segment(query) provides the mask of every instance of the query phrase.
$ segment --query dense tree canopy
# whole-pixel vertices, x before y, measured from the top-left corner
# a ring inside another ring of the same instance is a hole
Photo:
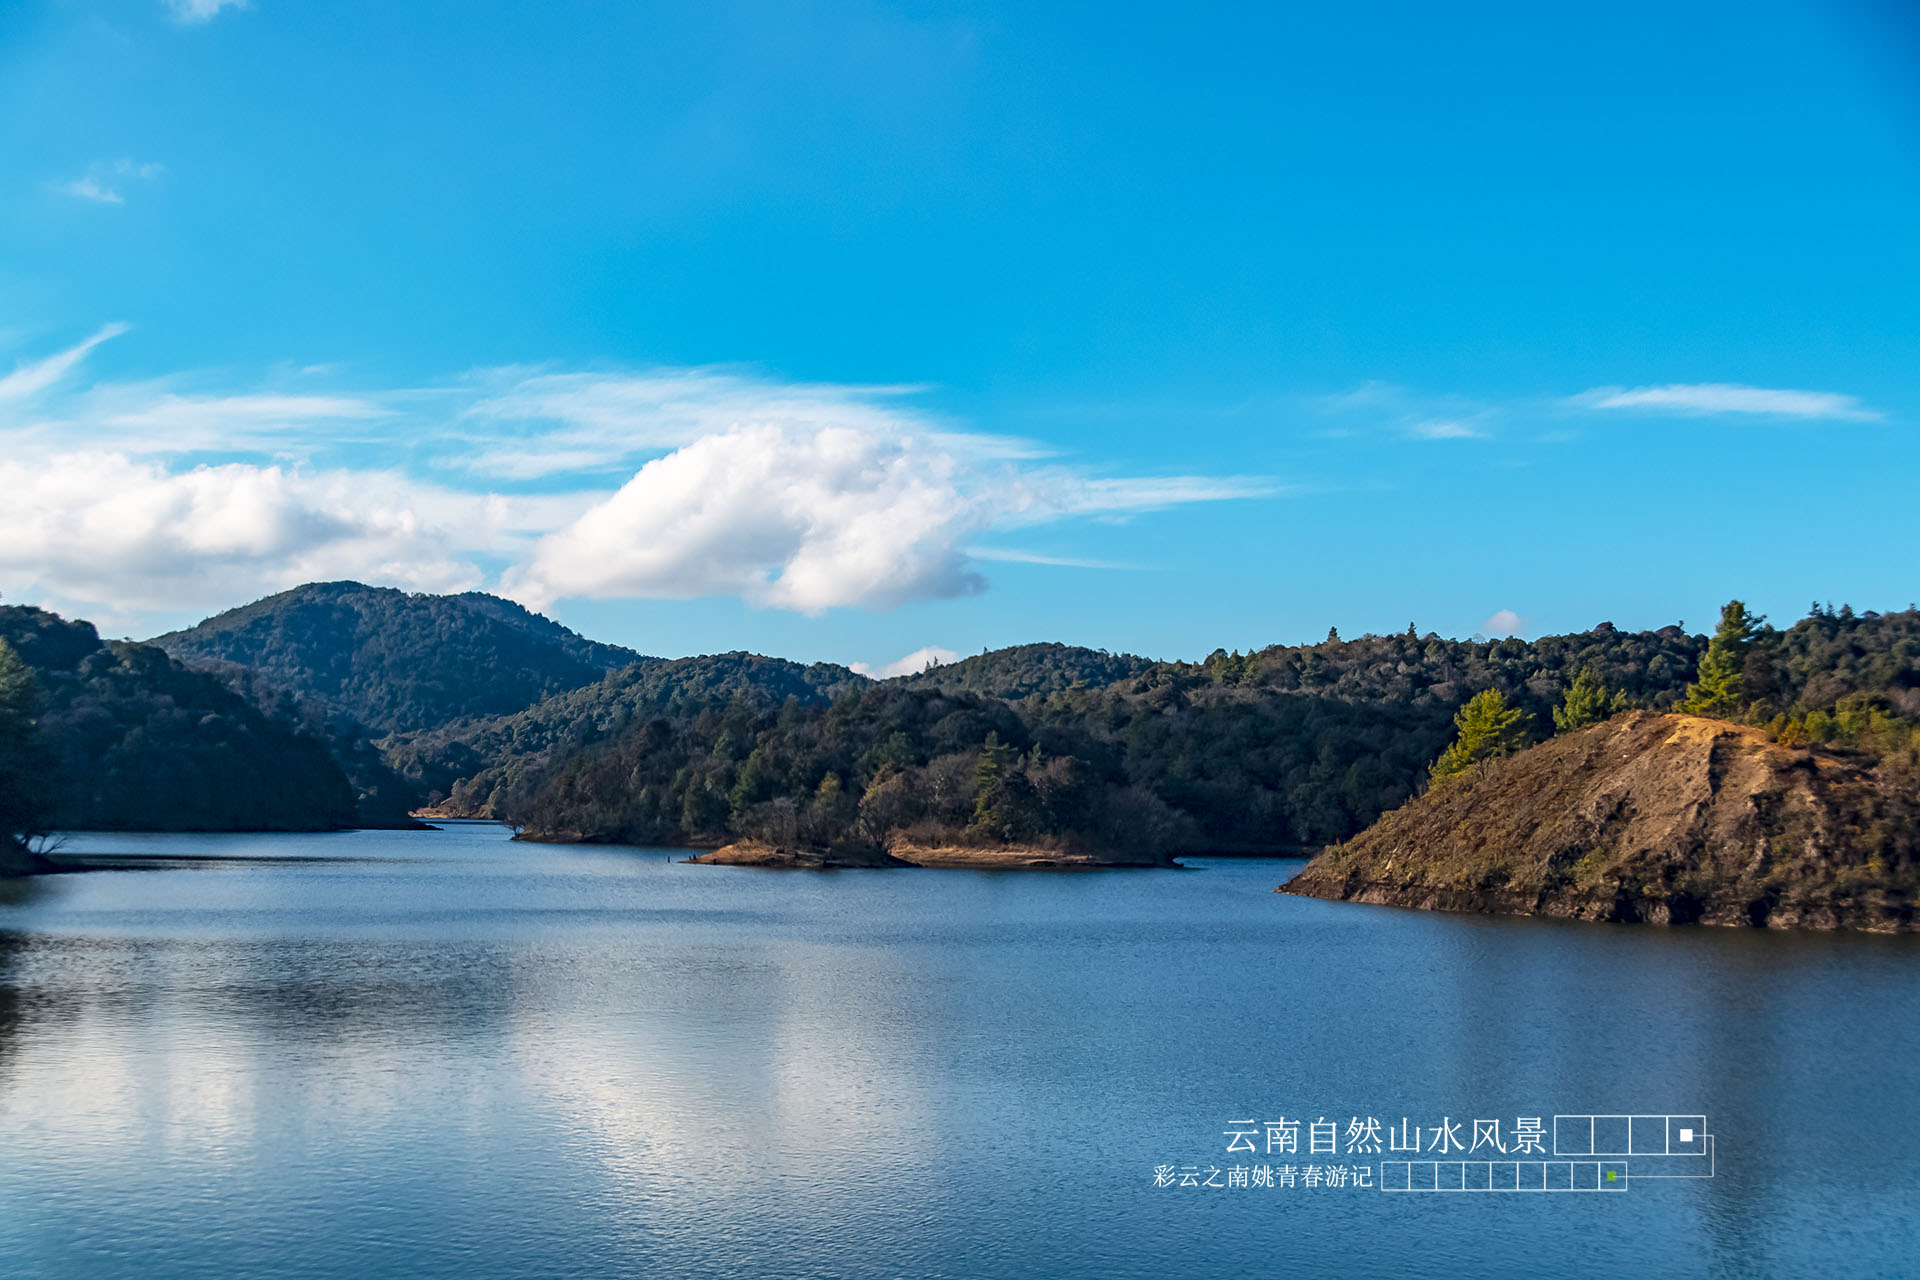
[[[849,680],[837,690],[788,686],[784,708],[769,691],[734,708],[688,695],[667,711],[661,695],[676,677],[662,670],[645,707],[614,679],[513,716],[418,744],[421,775],[464,750],[480,770],[453,786],[455,800],[542,830],[592,838],[706,842],[786,833],[803,842],[874,841],[905,833],[920,839],[1089,843],[1114,830],[1069,798],[1098,795],[1100,806],[1125,806],[1137,823],[1181,849],[1272,853],[1314,847],[1352,835],[1426,784],[1430,763],[1467,728],[1466,758],[1514,748],[1555,712],[1576,722],[1633,706],[1662,709],[1678,705],[1709,644],[1676,628],[1629,634],[1603,624],[1587,634],[1465,643],[1409,633],[1214,656],[1199,664],[1157,664],[1103,685],[1062,677],[1062,650],[1043,645],[987,656],[971,677],[1032,693],[1006,700],[958,689],[953,665],[882,687]],[[1841,742],[1840,699],[1862,734],[1920,692],[1920,614],[1810,619],[1786,633],[1759,631],[1744,659],[1776,699],[1829,698],[1813,727]],[[939,688],[961,719],[906,717],[882,692]],[[734,716],[724,744],[703,716]],[[882,754],[849,756],[836,745],[850,738]],[[1478,694],[1486,694],[1463,727],[1453,719]]]
[[[899,839],[1134,851],[1286,852],[1347,838],[1422,788],[1442,750],[1466,763],[1512,747],[1550,720],[1563,733],[1624,708],[1677,709],[1690,695],[1791,741],[1920,762],[1920,611],[1881,615],[1824,607],[1782,632],[1733,607],[1712,642],[1674,627],[1629,634],[1611,626],[1534,640],[1454,641],[1415,632],[1212,655],[1199,663],[1167,663],[1060,645],[1030,645],[981,655],[903,679],[877,683],[833,664],[806,665],[742,653],[672,660],[632,658],[488,596],[421,597],[332,583],[291,592],[167,638],[205,670],[190,672],[149,646],[102,644],[92,628],[31,609],[0,610],[0,633],[31,678],[28,740],[53,772],[41,794],[49,823],[142,826],[306,826],[349,820],[356,791],[361,821],[431,799],[455,812],[504,817],[537,832],[591,839],[704,844],[751,836],[830,848],[878,848]],[[345,707],[417,727],[376,738]]]
[[[147,829],[318,829],[354,824],[354,793],[323,742],[265,714],[209,675],[188,670],[152,646],[102,642],[92,626],[34,608],[0,607],[0,639],[32,674],[35,719],[28,742],[32,757],[47,767],[40,814],[46,826]]]
[[[151,642],[192,667],[240,666],[329,715],[345,716],[378,732],[429,729],[460,718],[520,711],[548,694],[588,685],[642,655],[589,640],[508,600],[479,593],[439,596],[339,582],[303,586],[207,619],[193,628],[160,636]]]

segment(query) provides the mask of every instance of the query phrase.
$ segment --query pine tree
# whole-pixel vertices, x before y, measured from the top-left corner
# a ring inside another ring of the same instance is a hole
[[[1003,800],[1004,780],[1012,754],[995,731],[990,731],[985,739],[975,777],[975,798],[973,822],[976,827],[986,829],[994,827],[1000,816],[997,811],[999,801]]]
[[[1600,722],[1625,709],[1627,705],[1624,691],[1609,691],[1592,666],[1583,666],[1567,691],[1560,706],[1553,709],[1553,717],[1557,732],[1566,733]]]
[[[1747,654],[1760,634],[1763,616],[1749,614],[1743,602],[1733,599],[1723,608],[1720,622],[1701,661],[1695,683],[1688,686],[1681,709],[1687,713],[1726,719],[1737,719],[1744,710],[1743,677]]]
[[[1488,689],[1477,694],[1463,706],[1454,718],[1458,733],[1456,740],[1430,768],[1430,781],[1437,785],[1488,760],[1513,753],[1527,746],[1530,738],[1527,713],[1511,707],[1498,689]]]

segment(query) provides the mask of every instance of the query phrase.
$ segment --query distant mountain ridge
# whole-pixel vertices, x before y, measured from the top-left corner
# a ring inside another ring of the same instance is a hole
[[[479,592],[434,596],[351,582],[308,584],[213,616],[195,626],[156,637],[150,642],[189,666],[212,670],[234,665],[308,703],[382,733],[426,730],[465,718],[517,712],[551,694],[585,686],[644,656],[632,650],[592,641],[513,602]]]

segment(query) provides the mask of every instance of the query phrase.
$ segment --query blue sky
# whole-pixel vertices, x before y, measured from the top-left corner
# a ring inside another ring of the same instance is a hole
[[[1920,595],[1920,26],[1899,4],[1206,6],[755,4],[670,5],[32,0],[0,9],[0,446],[0,592],[144,635],[314,576],[508,592],[595,636],[666,654],[738,648],[883,666],[911,653],[1054,639],[1171,657],[1374,630],[1555,632],[1594,624],[1703,626],[1732,594],[1787,622],[1815,598],[1893,609]]]

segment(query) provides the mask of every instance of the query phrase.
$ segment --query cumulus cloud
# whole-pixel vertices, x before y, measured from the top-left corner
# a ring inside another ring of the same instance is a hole
[[[1056,466],[1023,470],[1006,460],[983,462],[936,440],[853,427],[759,425],[713,434],[646,464],[617,492],[538,544],[528,563],[507,573],[502,587],[533,608],[564,597],[681,597],[730,594],[756,604],[816,614],[838,605],[888,609],[910,600],[960,596],[983,590],[986,580],[970,566],[969,539],[986,530],[1085,516],[1119,517],[1193,502],[1252,497],[1272,491],[1264,481],[1183,476],[1104,478]]]
[[[1878,420],[1884,415],[1862,404],[1857,397],[1836,392],[1762,388],[1737,384],[1707,383],[1625,388],[1595,388],[1573,399],[1581,407],[1605,410],[1634,410],[1694,416],[1741,414],[1807,419]]]
[[[358,578],[421,590],[446,591],[479,587],[484,579],[473,553],[512,553],[534,531],[552,526],[560,500],[481,497],[433,488],[394,473],[304,469],[231,463],[179,470],[121,454],[85,452],[0,461],[0,491],[8,494],[7,537],[0,540],[0,570],[14,596],[35,591],[137,611],[226,605],[311,580]]]
[[[1502,608],[1481,622],[1479,629],[1484,634],[1494,636],[1510,636],[1518,634],[1525,626],[1526,620],[1511,609]]]
[[[982,523],[979,498],[965,491],[953,459],[914,442],[855,429],[755,426],[709,436],[644,465],[621,489],[539,544],[529,564],[507,575],[507,591],[536,607],[561,597],[681,597],[734,594],[751,602],[815,613],[836,605],[892,606],[913,598],[948,597],[979,591],[985,581],[967,567],[960,542]]]
[[[850,670],[879,680],[919,674],[934,666],[948,664],[958,659],[959,655],[956,651],[934,646],[928,646],[916,650],[892,662],[876,666],[861,662],[850,663]]]
[[[541,608],[563,598],[735,596],[757,605],[816,614],[835,607],[890,608],[909,601],[968,595],[986,587],[979,561],[1092,564],[976,546],[982,534],[1072,519],[1122,520],[1179,505],[1269,495],[1277,488],[1259,477],[1118,476],[1060,462],[1027,441],[968,432],[914,408],[907,388],[775,383],[728,371],[673,370],[631,375],[492,369],[437,387],[337,392],[272,388],[207,391],[189,376],[65,388],[89,350],[122,329],[113,325],[65,351],[21,366],[0,382],[0,482],[17,509],[0,561],[6,591],[156,610],[226,602],[319,577],[356,577],[434,591],[486,585]]]

